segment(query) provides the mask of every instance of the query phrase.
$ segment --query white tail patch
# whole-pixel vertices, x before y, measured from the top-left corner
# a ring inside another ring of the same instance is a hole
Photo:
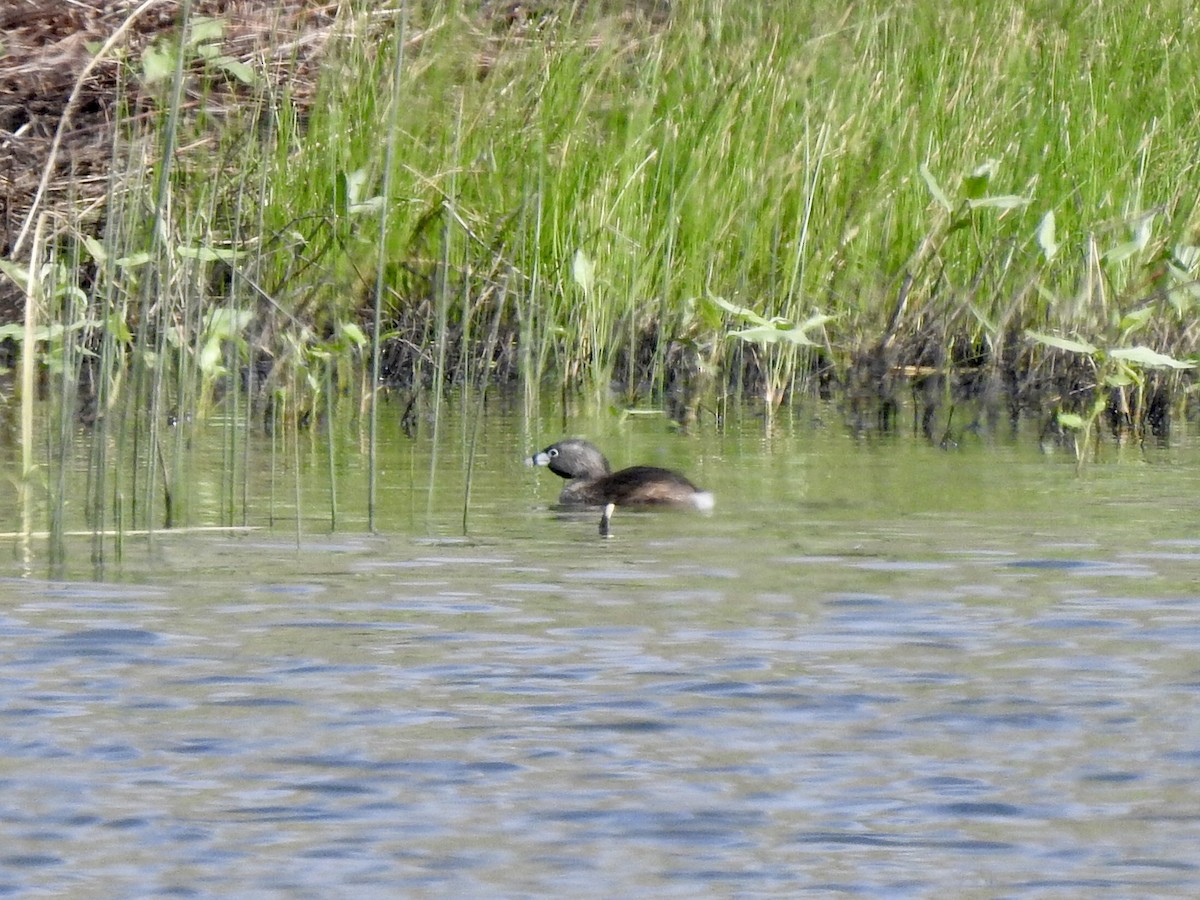
[[[704,511],[711,511],[714,507],[714,497],[711,492],[701,491],[694,494],[692,500],[696,509]]]

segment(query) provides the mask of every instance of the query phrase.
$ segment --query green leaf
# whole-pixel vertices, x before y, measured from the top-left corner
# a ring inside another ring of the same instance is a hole
[[[347,203],[352,205],[362,200],[368,180],[369,174],[365,168],[360,168],[348,173],[343,173],[346,190]]]
[[[948,197],[942,190],[926,164],[922,163],[919,167],[919,173],[926,184],[935,201],[947,211],[952,211],[953,207]]]
[[[1141,247],[1136,240],[1116,245],[1104,253],[1102,259],[1104,263],[1111,264],[1116,264],[1125,261],[1140,251]]]
[[[1048,263],[1056,256],[1060,247],[1056,239],[1056,222],[1054,213],[1051,209],[1042,217],[1037,230],[1037,242],[1043,253],[1045,259]]]
[[[239,337],[253,319],[253,312],[223,307],[211,310],[206,316],[205,334],[216,339]]]
[[[29,278],[29,274],[28,270],[8,260],[0,259],[0,271],[7,276],[23,290],[28,290]]]
[[[820,327],[834,320],[836,316],[818,313],[811,316],[806,320],[798,325],[797,327],[805,331],[808,331],[814,328]]]
[[[687,309],[690,314],[689,318],[698,320],[702,328],[708,331],[716,331],[720,329],[723,323],[723,310],[709,298],[692,297],[686,301]]]
[[[332,203],[335,215],[341,217],[347,216],[351,200],[350,189],[350,181],[344,170],[339,169],[334,176]]]
[[[815,343],[809,338],[802,327],[796,326],[786,329],[780,328],[773,324],[767,324],[739,331],[731,332],[727,336],[763,345],[779,343],[787,343],[797,346],[811,346]]]
[[[147,46],[142,53],[142,77],[145,84],[150,85],[172,78],[176,67],[177,52],[176,48],[160,41]]]
[[[221,365],[222,351],[220,339],[216,336],[212,336],[205,343],[199,356],[198,363],[201,372],[207,375],[219,374],[222,369]]]
[[[990,334],[996,334],[998,330],[996,324],[976,303],[970,302],[967,307],[977,321],[981,324],[986,332]]]
[[[349,205],[348,210],[349,214],[374,213],[382,209],[384,204],[384,197],[377,195]]]
[[[1177,244],[1172,251],[1172,255],[1182,269],[1188,272],[1197,268],[1200,264],[1200,246]]]
[[[1072,430],[1082,430],[1085,424],[1083,419],[1080,415],[1073,413],[1068,413],[1060,411],[1057,415],[1058,424],[1064,428]]]
[[[590,294],[594,284],[594,263],[581,249],[577,249],[574,255],[572,269],[573,280],[586,294]]]
[[[114,264],[119,268],[135,268],[140,267],[148,263],[151,259],[151,253],[142,251],[130,255],[118,258]]]
[[[1069,352],[1090,355],[1097,353],[1099,348],[1087,342],[1068,339],[1027,330],[1025,334],[1028,338],[1045,345]]]
[[[360,348],[368,344],[368,339],[360,327],[356,323],[350,322],[341,324],[341,331],[343,335]]]
[[[1140,217],[1134,226],[1132,239],[1112,248],[1103,255],[1103,261],[1112,264],[1121,262],[1142,251],[1148,245],[1152,231],[1152,225],[1155,214],[1151,213]]]
[[[1122,366],[1119,370],[1106,376],[1104,382],[1106,386],[1119,388],[1134,385],[1140,383],[1128,367]]]
[[[950,234],[969,227],[972,221],[971,210],[968,206],[964,206],[952,217],[946,233]]]
[[[188,44],[193,46],[204,42],[219,41],[225,34],[225,23],[222,19],[204,16],[196,16],[191,19],[187,40]]]
[[[64,285],[56,291],[56,296],[66,297],[77,303],[82,304],[87,304],[87,295],[81,288],[76,285]]]
[[[979,166],[969,175],[964,178],[964,192],[969,201],[979,200],[983,198],[991,180],[998,168],[998,162],[994,160],[989,160]]]
[[[107,252],[102,243],[92,236],[85,235],[82,239],[83,245],[91,258],[96,262],[102,265],[108,259]]]
[[[1059,301],[1056,295],[1050,290],[1043,285],[1037,284],[1036,289],[1038,296],[1045,301],[1048,306],[1052,308],[1058,305]]]
[[[248,86],[254,86],[258,84],[258,77],[254,70],[248,65],[232,57],[222,55],[211,60],[210,65],[228,74],[238,81]]]
[[[35,342],[59,340],[66,329],[59,322],[49,326],[37,326],[32,329],[32,338]],[[10,323],[0,327],[0,340],[11,339],[22,342],[26,336],[26,329],[22,323]],[[83,325],[71,326],[71,330],[76,330]]]
[[[1142,309],[1136,310],[1125,315],[1121,320],[1119,326],[1121,332],[1125,334],[1138,329],[1145,325],[1153,316],[1153,308],[1149,307],[1143,307]]]
[[[1001,195],[968,200],[968,205],[971,209],[988,208],[994,208],[1003,210],[1016,209],[1027,205],[1031,202],[1030,199],[1014,195]]]
[[[127,344],[132,343],[133,339],[132,333],[124,319],[114,313],[108,317],[106,324],[106,331],[118,342]]]
[[[1176,313],[1181,316],[1189,314],[1196,302],[1200,300],[1200,285],[1186,272],[1174,264],[1167,263],[1167,271],[1176,285],[1167,291],[1167,297]]]
[[[175,251],[181,258],[197,260],[207,262],[220,261],[230,263],[235,261],[245,253],[230,248],[178,246]]]
[[[1134,240],[1139,246],[1139,248],[1145,248],[1148,244],[1152,235],[1152,226],[1156,213],[1149,213],[1140,218],[1134,228]]]
[[[710,295],[704,299],[709,303],[733,315],[758,325],[769,325],[768,320],[753,310],[733,304],[718,296]]]
[[[1143,346],[1135,346],[1124,348],[1114,348],[1107,351],[1107,355],[1112,359],[1126,362],[1148,368],[1190,369],[1195,367],[1194,363],[1181,361]]]

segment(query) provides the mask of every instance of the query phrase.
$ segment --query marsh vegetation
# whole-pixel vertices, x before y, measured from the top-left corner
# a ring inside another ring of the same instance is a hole
[[[658,410],[684,428],[719,420],[732,405],[758,404],[769,422],[780,408],[810,395],[834,399],[855,429],[909,427],[902,406],[930,439],[951,444],[962,429],[1015,427],[1023,419],[1088,459],[1108,440],[1163,435],[1189,410],[1200,298],[1200,84],[1195,77],[1200,12],[1183,0],[1160,3],[1152,17],[1136,2],[1051,4],[1022,0],[956,9],[933,3],[541,2],[263,3],[102,3],[86,20],[9,13],[6,130],[8,226],[2,237],[10,374],[2,396],[6,431],[21,449],[19,481],[55,492],[86,491],[95,528],[173,525],[171,480],[187,478],[188,430],[218,419],[229,428],[228,470],[235,473],[244,428],[279,434],[279,453],[299,455],[305,426],[349,421],[373,453],[381,390],[395,393],[405,427],[437,427],[445,396],[469,408],[502,387],[534,409],[547,397],[619,410]],[[84,485],[69,485],[62,465],[76,441],[87,442],[92,461]],[[35,40],[37,28],[60,28],[59,41]]]

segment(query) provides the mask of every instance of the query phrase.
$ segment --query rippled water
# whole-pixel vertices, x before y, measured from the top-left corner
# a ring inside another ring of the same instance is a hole
[[[63,578],[48,579],[36,556],[0,568],[0,894],[36,896],[878,896],[1198,896],[1200,888],[1200,486],[1194,449],[1131,455],[1077,472],[1031,447],[974,447],[950,454],[902,439],[868,446],[824,430],[770,443],[750,434],[688,441],[649,427],[611,447],[616,461],[679,464],[718,495],[714,516],[617,512],[611,541],[596,538],[596,518],[554,512],[554,476],[520,467],[529,443],[500,431],[488,445],[463,535],[456,467],[434,492],[397,462],[382,534],[322,533],[310,522],[297,541],[287,526],[235,534],[170,534],[130,541],[122,562],[93,577],[82,542]]]

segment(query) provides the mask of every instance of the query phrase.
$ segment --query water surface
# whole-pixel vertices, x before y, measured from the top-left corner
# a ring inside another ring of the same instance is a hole
[[[306,482],[300,514],[265,488],[244,533],[162,533],[128,540],[121,559],[93,569],[86,538],[71,539],[66,569],[52,577],[38,546],[14,541],[0,574],[0,893],[33,896],[1045,896],[1194,896],[1200,893],[1200,589],[1198,452],[1185,440],[1172,449],[1122,452],[1079,474],[1068,460],[1043,457],[1034,443],[968,444],[950,453],[904,437],[864,443],[833,427],[809,426],[768,440],[754,427],[684,438],[644,421],[601,434],[615,462],[677,465],[718,496],[713,516],[617,512],[612,540],[596,537],[597,517],[553,510],[557,478],[523,468],[520,457],[560,434],[526,434],[499,420],[486,426],[462,529],[465,465],[448,436],[431,481],[428,444],[388,443],[380,533],[366,534],[352,488],[342,486],[343,527],[330,534],[317,479]]]

